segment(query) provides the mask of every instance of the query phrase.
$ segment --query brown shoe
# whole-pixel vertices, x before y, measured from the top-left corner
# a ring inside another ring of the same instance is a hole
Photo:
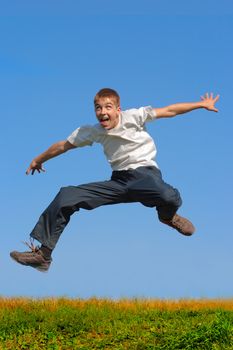
[[[52,258],[46,259],[48,258],[45,258],[42,252],[39,247],[34,247],[33,243],[30,246],[27,242],[26,244],[30,247],[31,251],[23,252],[14,251],[10,253],[11,258],[17,262],[23,265],[32,267],[36,269],[41,272],[47,272],[49,268],[52,261]]]
[[[182,234],[186,236],[190,236],[195,232],[195,228],[193,224],[187,219],[178,215],[179,214],[175,214],[172,219],[169,220],[159,219],[161,222],[175,229]]]

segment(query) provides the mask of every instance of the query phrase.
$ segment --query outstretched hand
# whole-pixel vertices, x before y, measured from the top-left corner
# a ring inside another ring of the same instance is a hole
[[[28,176],[31,173],[32,176],[36,170],[39,174],[42,170],[42,172],[45,172],[45,168],[44,170],[42,163],[37,163],[37,162],[33,160],[27,170],[26,173]]]
[[[215,106],[215,104],[219,99],[220,96],[218,95],[214,98],[213,94],[212,92],[209,96],[209,93],[207,93],[203,96],[201,96],[202,103],[204,108],[210,111],[218,112],[218,110]]]

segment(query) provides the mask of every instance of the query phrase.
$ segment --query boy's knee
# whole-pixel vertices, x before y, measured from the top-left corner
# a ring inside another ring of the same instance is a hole
[[[56,201],[58,205],[62,207],[68,200],[71,196],[72,192],[72,186],[69,186],[65,187],[61,187],[60,190],[55,198],[55,202]]]
[[[74,187],[72,186],[68,186],[64,187],[61,187],[59,192],[58,193],[59,196],[62,197],[70,197],[74,192]]]
[[[165,205],[171,205],[178,208],[179,207],[181,206],[182,202],[182,200],[178,190],[171,187],[164,189],[161,194],[161,199]]]

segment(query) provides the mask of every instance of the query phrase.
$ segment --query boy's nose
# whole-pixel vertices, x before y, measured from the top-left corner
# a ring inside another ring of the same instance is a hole
[[[102,108],[101,113],[101,115],[105,115],[106,113],[106,109],[104,108]]]

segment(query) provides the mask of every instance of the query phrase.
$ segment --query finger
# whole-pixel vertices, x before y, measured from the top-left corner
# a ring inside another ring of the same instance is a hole
[[[205,100],[205,97],[203,96],[201,96],[201,100]]]
[[[205,96],[207,100],[208,98],[209,100],[209,94],[207,92]]]
[[[209,107],[209,111],[218,112],[218,109],[213,106],[210,108]]]
[[[217,102],[219,100],[220,96],[221,95],[217,95],[214,100],[214,102]]]
[[[29,175],[31,170],[30,166],[26,171],[26,175]]]
[[[211,91],[210,98],[213,99],[213,93]]]

